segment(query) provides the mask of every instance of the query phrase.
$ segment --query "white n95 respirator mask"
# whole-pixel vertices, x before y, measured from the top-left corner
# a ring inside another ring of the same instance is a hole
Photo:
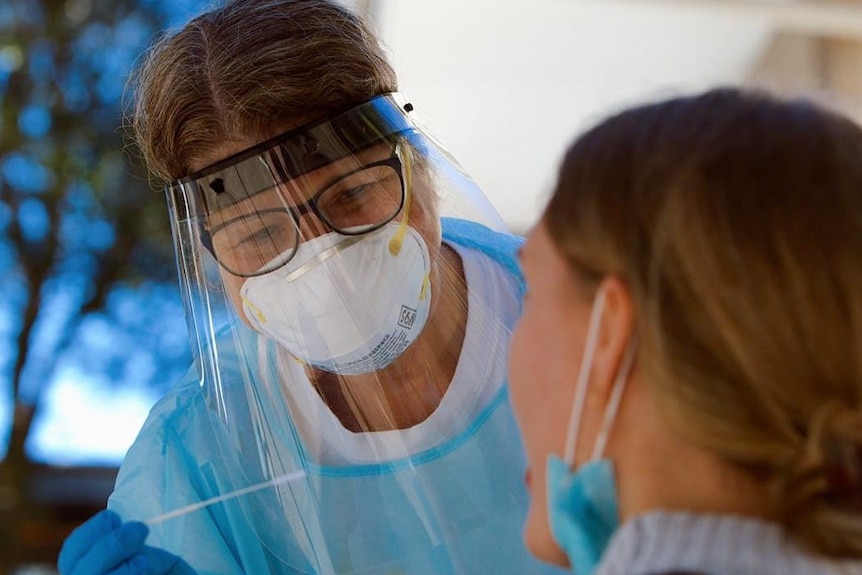
[[[378,230],[359,236],[347,236],[331,233],[302,242],[289,263],[270,273],[248,278],[241,289],[244,314],[255,329],[272,338],[299,359],[322,370],[345,375],[354,375],[372,372],[387,367],[417,338],[426,323],[430,306],[430,257],[426,243],[414,229],[399,222],[390,222]]]

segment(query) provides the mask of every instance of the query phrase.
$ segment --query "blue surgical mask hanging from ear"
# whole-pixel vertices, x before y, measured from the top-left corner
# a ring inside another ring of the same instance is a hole
[[[612,388],[611,394],[590,460],[577,469],[573,469],[575,451],[579,434],[606,294],[602,290],[597,294],[592,311],[568,429],[564,457],[548,456],[546,473],[550,527],[556,542],[567,555],[574,572],[578,575],[592,575],[612,536],[619,526],[619,512],[613,462],[602,458],[609,433],[614,421],[634,357],[635,343],[630,343]]]

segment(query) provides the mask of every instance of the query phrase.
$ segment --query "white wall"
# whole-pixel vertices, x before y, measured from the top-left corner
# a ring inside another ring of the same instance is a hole
[[[507,222],[514,230],[523,231],[535,222],[551,186],[559,157],[574,135],[607,113],[625,104],[741,79],[762,51],[771,34],[767,23],[725,15],[720,18],[701,12],[688,12],[603,0],[378,0],[372,14],[391,53],[403,91],[408,95],[433,133],[446,145],[476,179]]]

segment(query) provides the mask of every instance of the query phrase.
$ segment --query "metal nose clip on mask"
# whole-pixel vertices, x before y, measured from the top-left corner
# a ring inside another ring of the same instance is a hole
[[[273,272],[247,279],[241,290],[245,314],[255,329],[271,337],[298,358],[317,368],[344,375],[355,375],[379,370],[389,365],[413,342],[422,330],[428,317],[431,296],[429,283],[430,261],[428,249],[422,237],[413,229],[398,222],[391,222],[381,229],[363,236],[344,236],[332,233],[303,242],[291,262]],[[396,254],[390,247],[392,238],[404,234]]]

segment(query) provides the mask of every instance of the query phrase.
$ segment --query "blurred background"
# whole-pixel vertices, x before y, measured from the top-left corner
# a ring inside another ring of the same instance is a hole
[[[211,0],[2,0],[0,8],[0,370],[0,574],[51,573],[61,541],[73,527],[104,506],[121,460],[152,404],[187,367],[191,359],[162,196],[148,180],[122,125],[130,96],[125,87],[129,71],[159,30],[176,27],[212,5]],[[862,0],[355,0],[349,4],[369,16],[385,40],[402,86],[426,125],[475,178],[513,231],[523,233],[536,221],[551,186],[559,157],[575,135],[606,115],[634,103],[724,84],[748,84],[815,98],[862,119]]]

